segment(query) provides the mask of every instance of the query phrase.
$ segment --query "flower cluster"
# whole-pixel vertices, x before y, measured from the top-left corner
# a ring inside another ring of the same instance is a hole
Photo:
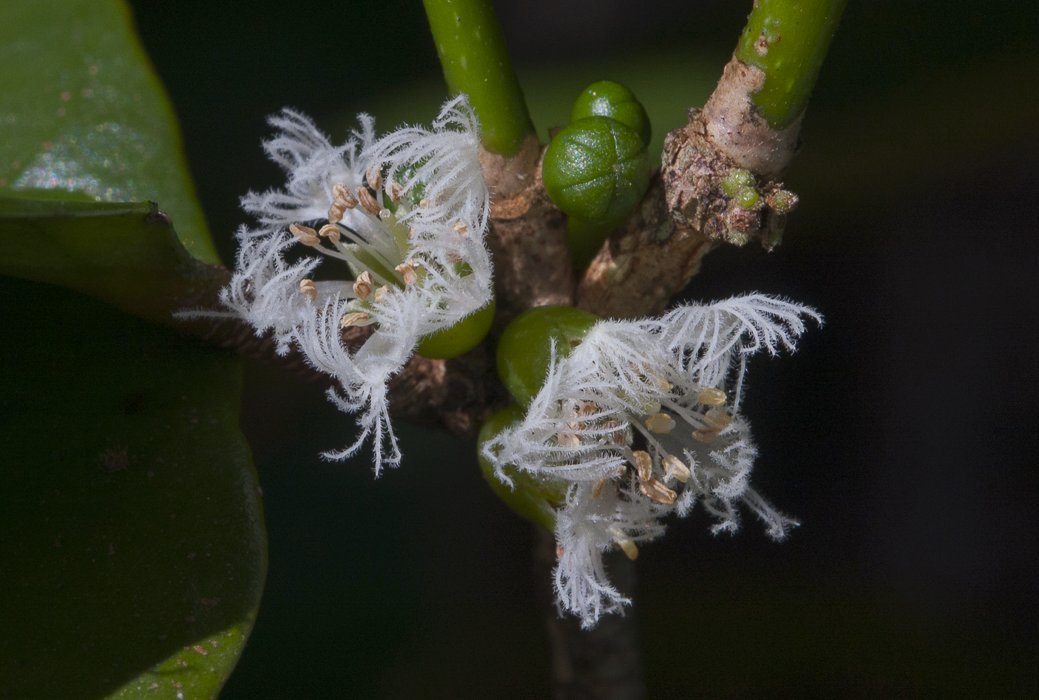
[[[635,559],[638,543],[659,537],[664,529],[661,518],[673,513],[684,517],[698,501],[717,521],[714,532],[735,531],[740,523],[737,507],[741,502],[765,522],[769,535],[779,540],[797,522],[775,510],[747,483],[756,454],[747,422],[738,414],[747,357],[762,350],[774,355],[783,347],[791,351],[808,318],[822,321],[810,308],[762,295],[750,295],[708,305],[683,305],[660,318],[635,321],[599,321],[566,358],[554,355],[544,385],[531,402],[525,417],[484,444],[483,456],[493,464],[498,478],[509,483],[508,469],[567,485],[565,505],[556,514],[556,536],[560,558],[554,574],[559,607],[580,617],[583,627],[593,626],[602,614],[620,611],[629,601],[607,580],[602,553],[616,546]]]
[[[335,378],[340,388],[329,389],[329,398],[344,411],[359,414],[360,436],[345,449],[324,454],[329,459],[343,459],[356,453],[369,438],[373,442],[376,475],[383,466],[397,466],[401,457],[388,415],[387,381],[406,364],[422,337],[450,327],[492,302],[491,261],[484,240],[489,213],[489,197],[480,166],[477,119],[463,96],[446,103],[431,129],[406,127],[376,139],[372,119],[362,114],[359,127],[342,146],[334,146],[306,116],[287,109],[269,121],[278,133],[264,144],[267,155],[287,172],[286,188],[245,196],[242,207],[258,219],[258,228],[243,228],[236,234],[240,245],[234,277],[220,298],[232,314],[248,321],[259,335],[271,333],[281,354],[296,347],[311,365]],[[344,329],[367,326],[371,332],[358,348],[343,343]],[[338,264],[338,273],[321,266],[322,261]]]
[[[338,381],[328,396],[341,410],[358,414],[359,436],[345,449],[324,454],[328,459],[345,459],[372,440],[376,475],[402,458],[388,415],[387,382],[405,365],[424,338],[438,337],[466,318],[493,309],[491,259],[484,240],[488,225],[489,197],[479,159],[477,120],[463,96],[447,103],[430,129],[406,127],[376,139],[371,117],[361,116],[360,126],[342,146],[334,146],[305,116],[287,109],[270,120],[278,134],[264,144],[267,154],[288,173],[285,188],[246,196],[242,206],[258,220],[257,228],[241,228],[235,274],[220,298],[230,315],[247,320],[260,336],[271,334],[281,354],[296,348],[310,364]],[[747,484],[756,452],[739,409],[746,359],[755,352],[792,349],[807,319],[822,320],[809,308],[760,294],[710,304],[682,306],[659,318],[636,321],[597,321],[586,314],[574,324],[583,335],[575,347],[552,348],[544,383],[530,400],[539,375],[522,401],[531,400],[523,418],[484,442],[483,456],[500,481],[511,485],[510,474],[541,481],[563,496],[553,502],[560,557],[554,578],[560,608],[578,615],[586,628],[605,614],[621,610],[629,601],[608,581],[602,554],[615,546],[634,559],[640,543],[661,536],[668,514],[686,515],[698,501],[717,521],[714,532],[737,530],[739,503],[751,508],[777,540],[796,522],[777,511]]]

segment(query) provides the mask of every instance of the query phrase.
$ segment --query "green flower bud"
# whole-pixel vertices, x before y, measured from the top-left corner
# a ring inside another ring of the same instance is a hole
[[[551,358],[551,341],[555,340],[557,358],[567,357],[599,318],[593,314],[570,307],[560,306],[531,308],[513,320],[506,328],[499,340],[497,351],[497,366],[499,377],[516,401],[525,407],[539,391],[547,375]]]
[[[555,508],[563,504],[566,485],[562,482],[544,480],[506,465],[504,471],[513,481],[512,488],[500,481],[494,474],[494,467],[483,454],[484,445],[504,429],[523,418],[524,410],[517,405],[511,404],[488,418],[481,427],[478,437],[478,461],[484,478],[492,490],[512,510],[526,519],[553,532],[555,525]]]
[[[423,337],[416,350],[417,354],[430,359],[449,359],[465,353],[472,349],[482,341],[490,329],[496,310],[496,302],[492,299],[488,305],[464,318],[454,325]]]
[[[797,207],[799,200],[798,196],[794,193],[790,191],[780,189],[770,194],[767,198],[767,205],[779,215],[784,216],[789,214]]]
[[[745,209],[751,209],[757,204],[760,199],[760,195],[756,189],[752,187],[744,187],[738,190],[734,198],[738,205]]]
[[[587,117],[596,116],[609,117],[626,125],[638,134],[643,144],[649,145],[651,133],[650,121],[643,106],[630,89],[619,83],[607,80],[593,83],[585,88],[576,99],[571,112],[570,121],[574,122]]]
[[[648,187],[651,168],[646,148],[636,132],[624,124],[608,117],[592,116],[575,121],[558,132],[549,145],[543,160],[543,180],[546,192],[555,204],[566,214],[596,223],[618,223],[633,212]]]
[[[723,193],[729,197],[736,197],[739,192],[746,188],[754,188],[756,184],[754,176],[749,170],[738,168],[734,168],[728,172],[722,181],[721,185]]]

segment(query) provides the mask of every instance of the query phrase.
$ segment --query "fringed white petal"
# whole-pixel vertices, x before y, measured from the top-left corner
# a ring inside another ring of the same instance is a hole
[[[273,331],[282,352],[295,345],[311,365],[337,379],[339,389],[328,396],[343,411],[358,414],[359,436],[347,449],[324,453],[328,459],[345,459],[369,443],[373,446],[375,471],[400,464],[400,452],[388,415],[387,382],[404,367],[422,337],[448,327],[486,306],[492,299],[491,259],[484,241],[490,200],[480,164],[477,119],[463,96],[447,102],[431,129],[408,127],[376,140],[371,117],[364,115],[346,143],[337,147],[306,117],[289,109],[269,120],[278,133],[264,145],[267,152],[287,173],[286,188],[243,197],[243,207],[261,222],[261,229],[239,231],[240,250],[234,279],[222,298],[229,311],[249,321],[260,334]],[[362,307],[375,332],[353,353],[342,345],[340,320]],[[301,250],[317,252],[291,264],[285,254],[297,241],[286,229],[293,224],[311,225],[314,230],[332,228],[332,236],[322,233],[319,245]],[[341,282],[308,282],[311,298],[300,292],[300,282],[311,277],[323,258],[339,262],[348,279]],[[350,285],[363,269],[368,269],[375,284],[385,287],[361,303]],[[406,285],[394,269],[408,265],[416,274]],[[376,207],[368,209],[354,202],[342,208],[346,198],[367,197]],[[341,213],[330,220],[336,205]]]
[[[540,476],[572,482],[566,505],[558,514],[556,538],[564,551],[555,575],[560,607],[579,616],[584,626],[592,626],[602,614],[619,610],[627,602],[608,582],[602,564],[602,552],[625,540],[635,542],[655,537],[663,531],[660,519],[671,513],[685,517],[698,501],[716,520],[713,532],[735,532],[739,524],[738,504],[743,503],[766,523],[769,535],[780,540],[796,522],[777,511],[748,485],[756,453],[747,421],[738,415],[745,359],[754,353],[793,350],[807,319],[822,320],[811,308],[762,295],[750,295],[712,304],[682,306],[658,319],[598,322],[568,357],[557,359],[553,350],[548,376],[523,420],[484,445],[484,454],[504,482],[506,464]],[[635,475],[636,448],[651,462],[651,478],[645,481]],[[664,467],[667,461],[678,460],[689,471],[683,482]],[[648,419],[655,414],[668,427],[655,429]]]
[[[593,627],[602,615],[620,612],[631,602],[609,581],[603,559],[603,554],[614,548],[618,540],[628,540],[632,543],[652,540],[662,535],[665,530],[659,519],[665,513],[659,505],[647,506],[633,498],[635,487],[631,484],[605,488],[596,494],[595,488],[587,484],[576,484],[569,489],[565,506],[557,513],[556,540],[562,554],[554,572],[554,584],[560,609],[580,617],[583,628]]]

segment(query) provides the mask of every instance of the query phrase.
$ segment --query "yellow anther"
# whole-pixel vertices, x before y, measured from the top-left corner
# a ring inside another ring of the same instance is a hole
[[[366,300],[371,296],[373,289],[373,280],[370,272],[365,269],[357,278],[353,284],[353,290],[357,297],[362,300]]]
[[[341,201],[337,200],[331,204],[328,210],[327,217],[330,224],[336,224],[340,222],[344,215],[346,208]]]
[[[711,443],[718,437],[718,430],[706,429],[700,429],[692,432],[692,437],[699,442],[704,443]]]
[[[732,415],[723,409],[715,407],[708,410],[704,416],[704,421],[709,428],[719,431],[727,427],[731,424],[733,419]]]
[[[358,201],[363,208],[371,214],[377,216],[382,209],[382,207],[369,190],[363,187],[358,187],[356,193]]]
[[[638,555],[638,548],[634,541],[618,526],[609,526],[608,531],[615,543],[625,554],[631,560],[635,560]]]
[[[666,413],[661,412],[646,417],[644,422],[646,426],[651,432],[659,434],[668,434],[675,428],[676,423],[673,417]]]
[[[677,497],[677,493],[667,487],[661,482],[654,479],[646,481],[639,482],[639,489],[643,495],[657,503],[668,506],[673,505]]]
[[[338,243],[341,236],[341,232],[338,225],[330,223],[323,226],[321,228],[318,232],[319,236],[328,238],[334,242]]]
[[[296,223],[289,225],[289,230],[303,245],[315,247],[320,245],[320,239],[316,231],[311,227]]]
[[[639,552],[639,550],[636,544],[633,540],[626,538],[616,539],[615,541],[618,546],[623,552],[629,560],[633,561],[637,559]]]
[[[639,480],[643,482],[648,481],[652,479],[652,458],[647,451],[637,450],[632,452],[632,463],[636,470]]]
[[[344,185],[337,185],[337,187],[342,187],[341,191],[337,189],[334,200],[336,204],[341,206],[345,209],[354,209],[358,204],[358,200]]]
[[[665,479],[675,478],[682,483],[687,483],[691,475],[691,471],[683,462],[673,455],[669,454],[662,459],[662,465],[665,471]]]
[[[302,279],[299,284],[299,291],[312,300],[316,299],[317,291],[314,280],[308,279]]]
[[[379,190],[382,184],[382,176],[381,172],[382,168],[382,163],[374,163],[367,168],[365,175],[365,179],[368,185],[372,190],[377,191]]]
[[[344,315],[341,319],[340,324],[341,328],[345,328],[369,325],[371,318],[369,314],[362,312],[351,312]]]
[[[394,271],[400,275],[405,285],[409,286],[417,282],[418,278],[416,269],[412,261],[406,261],[394,267]]]
[[[697,401],[702,404],[709,406],[719,406],[724,405],[727,399],[726,391],[716,388],[706,388],[699,391],[697,395]]]

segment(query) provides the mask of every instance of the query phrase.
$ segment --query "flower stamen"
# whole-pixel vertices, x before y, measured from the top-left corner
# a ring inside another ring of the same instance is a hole
[[[617,546],[622,550],[629,560],[633,561],[637,559],[639,552],[637,545],[631,538],[627,537],[623,531],[615,527],[611,527],[609,530]]]
[[[344,315],[343,316],[340,321],[340,327],[344,329],[352,327],[358,327],[370,325],[371,319],[371,315],[364,312],[351,312]]]
[[[339,225],[335,223],[330,223],[321,227],[318,232],[318,236],[330,239],[333,243],[337,243],[340,241],[341,233],[341,229]],[[340,219],[342,218],[340,214]]]
[[[687,483],[691,476],[691,471],[684,463],[672,454],[666,454],[662,459],[665,481],[671,480],[673,478],[682,483]]]
[[[362,208],[374,216],[378,216],[383,207],[377,201],[369,189],[363,186],[359,186],[356,191],[357,199]]]
[[[354,282],[352,287],[354,292],[359,299],[363,301],[367,300],[372,293],[374,284],[371,273],[365,269],[357,278]]]
[[[732,415],[722,408],[716,407],[708,410],[704,415],[704,421],[708,427],[716,431],[722,430],[730,425],[733,419]]]
[[[726,392],[717,388],[704,388],[697,393],[697,401],[703,405],[712,406],[720,406],[725,404],[727,400]]]
[[[691,436],[700,443],[708,444],[714,441],[718,437],[719,431],[710,429],[699,429],[692,431]]]
[[[414,261],[409,260],[395,266],[394,271],[398,273],[401,277],[406,287],[414,284],[418,281],[418,275]]]
[[[677,493],[666,486],[661,482],[655,479],[651,479],[639,482],[639,489],[642,494],[651,500],[659,504],[669,506],[673,505],[677,498]]]
[[[316,247],[320,246],[320,239],[317,233],[313,228],[297,223],[291,223],[288,230],[296,237],[299,242],[306,246],[312,247]]]
[[[676,426],[676,422],[672,416],[667,413],[659,412],[646,417],[644,421],[646,426],[651,432],[659,434],[670,434]]]
[[[366,182],[368,186],[372,191],[377,192],[381,188],[382,182],[382,163],[372,163],[367,169],[364,176]]]
[[[640,482],[647,482],[652,480],[652,471],[653,461],[651,456],[648,452],[640,450],[632,451],[632,465],[634,466]]]

